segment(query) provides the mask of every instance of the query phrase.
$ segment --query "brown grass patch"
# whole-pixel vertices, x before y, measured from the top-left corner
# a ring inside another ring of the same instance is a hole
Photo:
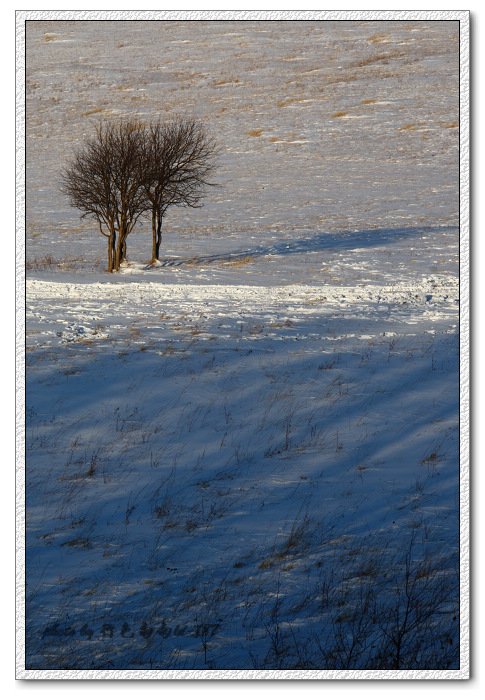
[[[358,61],[355,65],[359,67],[364,67],[372,64],[381,62],[386,63],[392,59],[401,57],[407,55],[401,51],[396,51],[391,53],[379,54]]]
[[[285,100],[280,101],[277,103],[277,107],[284,107],[296,102],[300,102],[301,100],[294,98],[288,98]]]
[[[269,323],[268,326],[269,328],[276,329],[293,326],[295,324],[289,319],[288,319],[283,322],[277,322]]]
[[[67,258],[62,260],[58,260],[49,255],[46,255],[41,258],[35,258],[32,260],[27,260],[25,266],[26,270],[37,270],[55,267],[64,270],[69,270],[76,269],[81,262],[86,262],[85,258]]]
[[[88,549],[92,549],[93,545],[91,543],[88,538],[83,538],[79,537],[74,539],[67,542],[61,544],[61,546],[71,547],[75,547]]]
[[[377,34],[372,36],[367,39],[369,42],[376,43],[388,43],[390,39],[390,34]]]
[[[91,110],[84,112],[83,116],[88,116],[94,114],[100,113],[105,111],[104,108],[99,108]]]
[[[231,84],[235,83],[235,84],[239,83],[239,79],[235,78],[236,79],[229,78],[227,79],[220,79],[222,80],[212,82],[212,86],[217,86]]]
[[[425,125],[425,122],[420,122],[418,123],[410,123],[403,126],[398,129],[399,131],[410,130],[408,131],[413,131],[417,128]]]
[[[255,256],[243,256],[243,257],[232,259],[224,262],[224,265],[229,267],[238,268],[251,263],[255,262]]]
[[[357,81],[358,79],[357,75],[353,73],[337,73],[333,76],[328,77],[325,81],[327,86],[328,85],[351,82]],[[323,88],[319,88],[319,92],[322,92],[326,89],[322,87]]]

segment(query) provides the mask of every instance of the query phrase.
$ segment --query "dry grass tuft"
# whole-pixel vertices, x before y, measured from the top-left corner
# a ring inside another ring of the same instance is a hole
[[[90,110],[86,112],[84,112],[84,116],[88,116],[93,114],[97,114],[105,111],[105,109],[103,108],[98,108],[96,109]]]
[[[242,267],[248,264],[255,262],[255,256],[244,256],[242,257],[233,259],[225,261],[224,265],[228,267],[237,268]]]
[[[287,106],[296,102],[298,102],[302,101],[295,98],[287,98],[287,99],[280,101],[277,103],[277,107],[283,107]]]
[[[400,131],[404,131],[406,130],[413,131],[417,128],[425,125],[425,122],[420,122],[418,123],[409,123],[403,126],[398,129]]]
[[[359,67],[365,67],[374,63],[380,63],[378,62],[386,63],[390,60],[396,58],[402,57],[406,55],[403,51],[395,51],[391,53],[378,54],[358,61],[355,65]]]
[[[230,78],[226,79],[222,79],[218,81],[214,81],[211,86],[218,86],[231,84],[235,84],[239,83],[239,79],[238,78],[232,79],[234,78]]]
[[[83,257],[75,258],[66,258],[62,260],[56,259],[49,255],[46,255],[41,258],[35,258],[31,260],[27,260],[25,266],[26,270],[37,270],[51,268],[56,268],[64,270],[70,270],[77,269],[80,263],[87,262]]]
[[[390,34],[386,33],[387,34],[377,34],[372,36],[368,38],[368,41],[374,43],[387,43],[389,42],[391,38]]]

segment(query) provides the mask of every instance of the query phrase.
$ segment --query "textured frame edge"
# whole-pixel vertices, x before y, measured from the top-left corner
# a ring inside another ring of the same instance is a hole
[[[469,52],[469,11],[70,11],[20,11],[15,12],[16,34],[16,276],[16,607],[16,679],[22,680],[321,680],[456,680],[469,678],[469,590],[470,584],[469,541],[470,533],[469,482],[469,408],[469,228],[470,224],[469,193],[469,83],[470,79]],[[65,20],[225,20],[422,20],[427,21],[454,20],[460,23],[460,253],[460,669],[456,671],[272,671],[229,670],[225,671],[122,671],[46,671],[25,669],[25,489],[24,476],[25,454],[25,265],[25,20]]]

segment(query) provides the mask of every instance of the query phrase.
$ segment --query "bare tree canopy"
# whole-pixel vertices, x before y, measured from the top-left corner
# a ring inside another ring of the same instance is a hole
[[[151,205],[152,221],[152,262],[158,260],[161,240],[162,217],[171,205],[198,207],[207,187],[213,184],[208,180],[214,169],[214,159],[217,153],[215,142],[208,137],[203,126],[192,119],[176,119],[165,123],[158,122],[149,124],[147,128],[144,143],[144,186],[146,195]]]
[[[73,160],[61,175],[61,189],[69,198],[71,205],[83,211],[81,218],[90,217],[97,221],[101,233],[108,238],[108,271],[118,270],[126,254],[126,240],[140,216],[147,211],[148,205],[143,187],[140,153],[144,135],[144,127],[140,122],[120,120],[116,122],[101,122],[95,126],[95,133],[75,155]]]
[[[81,218],[90,217],[97,221],[100,231],[108,240],[108,272],[117,271],[126,256],[126,239],[141,216],[152,216],[152,261],[158,260],[161,241],[162,219],[169,206],[197,207],[208,186],[213,184],[208,180],[214,169],[214,160],[217,150],[214,141],[208,137],[203,126],[192,119],[175,119],[165,123],[159,121],[148,124],[135,120],[104,121],[96,124],[94,136],[87,140],[61,175],[61,191],[68,196],[71,205],[82,211]]]

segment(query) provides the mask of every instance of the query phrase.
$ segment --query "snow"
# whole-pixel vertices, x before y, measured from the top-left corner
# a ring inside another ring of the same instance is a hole
[[[404,630],[401,669],[459,668],[458,571],[459,533],[459,305],[458,128],[448,126],[458,122],[458,25],[448,22],[338,22],[202,22],[27,22],[26,431],[26,669],[227,670],[395,668],[396,611],[405,610],[406,566],[410,567],[417,627]],[[168,211],[159,265],[149,265],[150,227],[147,222],[128,238],[128,262],[118,274],[107,275],[105,242],[91,222],[82,222],[56,190],[56,174],[100,110],[149,118],[184,113],[205,120],[223,149],[217,173],[220,188],[209,191],[203,209]]]

